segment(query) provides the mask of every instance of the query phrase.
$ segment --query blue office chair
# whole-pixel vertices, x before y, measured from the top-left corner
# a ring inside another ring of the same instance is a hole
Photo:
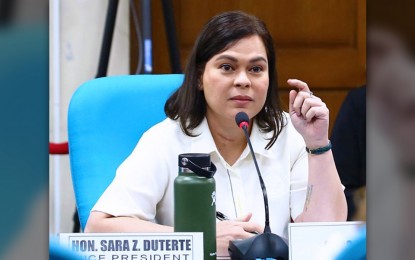
[[[80,86],[73,95],[69,104],[68,117],[68,136],[70,165],[77,208],[82,231],[84,229],[91,209],[113,179],[117,168],[132,151],[143,133],[152,126],[166,118],[164,111],[164,104],[167,99],[182,83],[184,78],[183,74],[166,74],[162,75],[141,75],[113,76],[91,80]]]
[[[49,242],[49,260],[82,260],[86,259],[86,257],[81,255],[62,245],[58,240],[52,239]]]

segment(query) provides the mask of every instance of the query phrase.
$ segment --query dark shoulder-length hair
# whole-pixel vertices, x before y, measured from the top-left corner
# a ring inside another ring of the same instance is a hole
[[[239,40],[253,35],[257,35],[262,39],[267,53],[269,73],[269,85],[266,100],[264,106],[261,110],[255,117],[257,124],[263,133],[274,132],[265,148],[268,149],[274,144],[285,123],[283,112],[281,108],[277,87],[276,59],[273,40],[264,22],[256,17],[240,11],[231,11],[222,13],[210,19],[199,35],[194,45],[185,69],[185,76],[184,81],[180,88],[172,94],[166,102],[164,108],[166,115],[173,120],[180,120],[180,124],[184,133],[189,136],[195,136],[192,132],[203,120],[206,114],[206,104],[204,93],[199,87],[206,63],[215,55],[229,48]]]

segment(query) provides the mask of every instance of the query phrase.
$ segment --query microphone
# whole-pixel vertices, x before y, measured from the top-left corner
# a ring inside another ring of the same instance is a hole
[[[288,260],[288,246],[281,237],[271,232],[269,221],[269,214],[267,193],[265,185],[261,175],[252,145],[250,141],[248,130],[249,124],[249,116],[244,112],[239,112],[235,117],[236,124],[243,130],[249,146],[254,162],[263,194],[265,213],[265,226],[263,234],[259,234],[250,238],[242,240],[230,240],[228,250],[231,259],[254,259],[258,258],[263,259],[268,258],[272,258],[280,260]]]

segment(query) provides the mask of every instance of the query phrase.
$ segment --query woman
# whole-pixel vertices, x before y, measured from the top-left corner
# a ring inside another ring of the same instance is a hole
[[[300,91],[292,90],[289,95],[289,114],[282,111],[278,100],[275,57],[272,39],[264,23],[257,18],[238,11],[218,14],[208,22],[198,37],[187,64],[183,85],[166,101],[165,110],[168,118],[145,133],[132,153],[119,168],[113,182],[99,200],[91,213],[85,231],[90,232],[173,232],[173,182],[177,174],[177,155],[183,153],[208,153],[216,167],[216,208],[233,220],[217,222],[217,256],[227,255],[228,240],[249,238],[254,231],[262,233],[265,216],[261,189],[244,133],[235,123],[235,115],[241,111],[247,113],[250,119],[249,133],[268,193],[271,231],[287,239],[287,226],[290,221],[345,221],[347,212],[345,198],[329,146],[328,133],[329,112],[324,103],[311,93],[306,83],[292,79],[287,83]],[[327,151],[317,155],[306,152],[306,148],[313,150],[324,147]]]

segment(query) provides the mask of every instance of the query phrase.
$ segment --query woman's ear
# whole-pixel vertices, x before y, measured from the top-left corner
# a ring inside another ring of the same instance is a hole
[[[198,81],[198,90],[203,91],[203,86],[202,81],[200,78]]]
[[[202,70],[198,70],[198,78],[197,82],[198,86],[197,85],[198,89],[198,90],[203,91],[203,75],[204,71]]]

